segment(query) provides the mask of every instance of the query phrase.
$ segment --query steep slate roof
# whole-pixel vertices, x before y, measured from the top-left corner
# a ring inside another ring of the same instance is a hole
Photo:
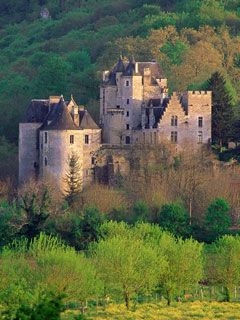
[[[88,110],[83,110],[85,111],[80,111],[80,124],[79,128],[82,129],[99,129],[99,128],[95,122],[92,118],[90,114],[86,111]]]
[[[122,56],[120,56],[118,61],[113,68],[109,75],[109,78],[107,82],[105,82],[109,85],[116,85],[116,74],[117,72],[121,72],[124,73],[127,66],[127,64],[124,60],[123,62]]]
[[[118,72],[124,72],[126,67],[123,61],[122,56],[120,56],[118,62],[115,66],[114,69],[115,73]]]
[[[136,75],[135,69],[135,65],[136,63],[134,59],[135,58],[131,58],[126,68],[124,73],[122,74],[125,76],[131,76]]]
[[[64,101],[63,97],[61,97],[58,103],[54,103],[50,102],[52,100],[32,100],[27,110],[23,123],[43,123],[39,130],[72,130],[95,129],[100,129],[91,116],[83,107],[77,105],[72,96],[70,101]],[[73,118],[71,114],[71,102],[78,108],[79,122],[79,126],[75,125]]]
[[[42,125],[41,130],[78,130],[79,128],[75,125],[71,115],[65,102],[63,98],[64,97],[62,97],[56,107],[56,108],[55,112],[53,116],[53,120],[48,124],[48,120],[49,122],[51,120],[47,117],[44,122],[43,127]],[[50,111],[49,116],[52,115]]]
[[[165,76],[163,71],[159,64],[157,62],[153,61],[154,62],[138,62],[138,66],[139,72],[143,77],[144,68],[149,68],[151,70],[151,74],[153,78],[164,79],[165,79]]]
[[[49,111],[49,100],[35,100],[33,99],[30,103],[28,107],[25,115],[22,121],[24,123],[41,123],[47,115]]]
[[[136,75],[135,68],[135,64],[137,63],[138,65],[138,75],[142,75],[143,77],[144,72],[144,68],[148,68],[151,70],[152,82],[152,83],[156,83],[155,79],[163,79],[166,77],[165,76],[162,69],[158,63],[154,61],[150,62],[136,62],[133,58],[129,59],[129,61],[125,61],[120,57],[117,63],[110,72],[108,79],[105,83],[109,85],[116,85],[116,73],[118,72],[122,72],[124,76],[131,76]]]

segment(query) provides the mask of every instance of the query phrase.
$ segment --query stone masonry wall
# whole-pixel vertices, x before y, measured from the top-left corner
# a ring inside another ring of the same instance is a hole
[[[37,173],[38,167],[38,148],[37,150],[38,144],[38,140],[37,136],[38,128],[43,124],[39,123],[20,123],[19,128],[19,183],[21,184],[25,182],[30,179],[35,178]]]
[[[72,154],[76,154],[78,158],[78,164],[80,168],[79,179],[83,179],[83,138],[82,131],[78,130],[72,130],[62,131],[50,130],[46,131],[48,136],[46,144],[44,140],[45,131],[41,131],[40,134],[41,151],[40,154],[40,177],[48,179],[54,179],[58,185],[59,189],[64,192],[67,188],[66,179],[66,175],[69,169],[69,160]],[[74,144],[70,144],[70,135],[74,135]],[[47,166],[45,162],[46,157]]]

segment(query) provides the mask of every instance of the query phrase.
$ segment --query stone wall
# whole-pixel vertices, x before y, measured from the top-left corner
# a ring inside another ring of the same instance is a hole
[[[41,150],[40,155],[40,177],[47,179],[53,179],[58,184],[58,188],[64,192],[67,189],[66,176],[69,171],[69,162],[70,158],[74,153],[78,158],[78,165],[80,169],[79,175],[79,179],[82,180],[83,178],[83,138],[82,131],[78,130],[70,130],[66,131],[62,130],[51,130],[47,131],[40,131],[40,135]],[[74,144],[70,144],[70,135],[74,135]],[[47,143],[45,143],[45,132],[47,133]]]
[[[162,142],[166,140],[171,142],[171,136],[172,132],[177,132],[177,144],[182,145],[186,142],[187,139],[191,138],[188,134],[188,129],[187,118],[185,114],[185,112],[176,93],[174,93],[171,97],[167,107],[160,121],[158,135],[159,133],[159,142]],[[175,118],[177,122],[176,125],[172,125],[172,117],[176,117]]]
[[[198,132],[202,132],[203,139],[203,143],[208,144],[211,139],[211,129],[212,107],[212,93],[209,91],[190,91],[184,94],[184,96],[188,103],[188,113],[189,117],[188,121],[189,129],[189,136],[191,136],[193,145],[198,143]],[[198,127],[198,120],[199,116],[203,118],[203,123],[202,127]]]
[[[35,179],[38,173],[39,163],[38,157],[39,153],[38,144],[38,128],[43,124],[39,123],[20,123],[19,126],[19,183],[21,184],[31,179]]]
[[[83,142],[83,186],[85,186],[93,182],[94,178],[94,169],[95,165],[96,153],[99,149],[101,145],[101,130],[99,129],[93,129],[95,130],[90,129],[86,129],[82,131],[83,138],[82,136]],[[88,136],[89,142],[87,145],[85,142],[85,136]]]
[[[40,156],[40,176],[43,178],[48,178],[53,179],[58,183],[58,187],[64,192],[67,188],[66,176],[69,171],[69,161],[72,155],[78,156],[79,178],[82,182],[83,187],[93,181],[94,177],[93,171],[94,165],[94,156],[96,151],[100,148],[101,138],[101,129],[86,129],[84,130],[69,130],[65,131],[63,130],[55,131],[57,130],[41,131],[40,134],[41,149]],[[70,136],[74,135],[74,143],[70,143]],[[45,133],[47,133],[47,143],[45,143]]]

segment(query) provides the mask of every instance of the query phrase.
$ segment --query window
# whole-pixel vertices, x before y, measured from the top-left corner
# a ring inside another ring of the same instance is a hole
[[[172,116],[171,119],[171,126],[178,126],[178,117],[176,116]]]
[[[203,141],[203,133],[204,132],[200,131],[198,133],[198,143],[202,143]]]
[[[130,101],[131,100],[127,99],[127,105],[129,105]]]
[[[126,82],[126,86],[129,86],[129,81],[127,80]]]
[[[46,145],[48,142],[48,133],[46,132],[44,132],[44,141]]]
[[[46,156],[44,159],[44,163],[46,167],[48,165],[48,161]]]
[[[129,124],[126,124],[126,130],[129,130]]]
[[[96,159],[97,158],[93,157],[91,159],[91,164],[94,165],[95,165],[96,161]]]
[[[198,117],[198,127],[203,127],[203,117]]]
[[[125,140],[126,144],[130,144],[130,137],[128,136],[126,136]]]
[[[74,135],[70,135],[70,144],[74,144]]]
[[[127,111],[126,114],[127,117],[129,117],[129,111]]]
[[[89,135],[85,135],[85,144],[89,144]]]
[[[177,131],[172,131],[171,134],[171,142],[173,143],[177,143]]]
[[[120,109],[120,105],[117,105],[117,109]]]

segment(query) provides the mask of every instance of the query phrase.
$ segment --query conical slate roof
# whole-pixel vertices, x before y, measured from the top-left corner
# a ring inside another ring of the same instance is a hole
[[[136,74],[135,69],[135,63],[136,63],[134,58],[132,57],[130,60],[129,64],[128,64],[124,73],[125,76],[131,76]]]
[[[56,107],[54,115],[54,119],[48,124],[49,119],[47,118],[44,123],[41,129],[48,130],[75,130],[79,129],[74,123],[70,113],[66,104],[62,96],[60,100]]]
[[[79,128],[82,129],[99,129],[99,128],[95,122],[92,118],[90,114],[85,110],[82,113],[82,118],[80,113],[80,115],[81,119]]]
[[[124,72],[125,70],[125,66],[123,61],[122,56],[120,56],[117,64],[115,65],[114,70],[116,73],[119,72]]]

